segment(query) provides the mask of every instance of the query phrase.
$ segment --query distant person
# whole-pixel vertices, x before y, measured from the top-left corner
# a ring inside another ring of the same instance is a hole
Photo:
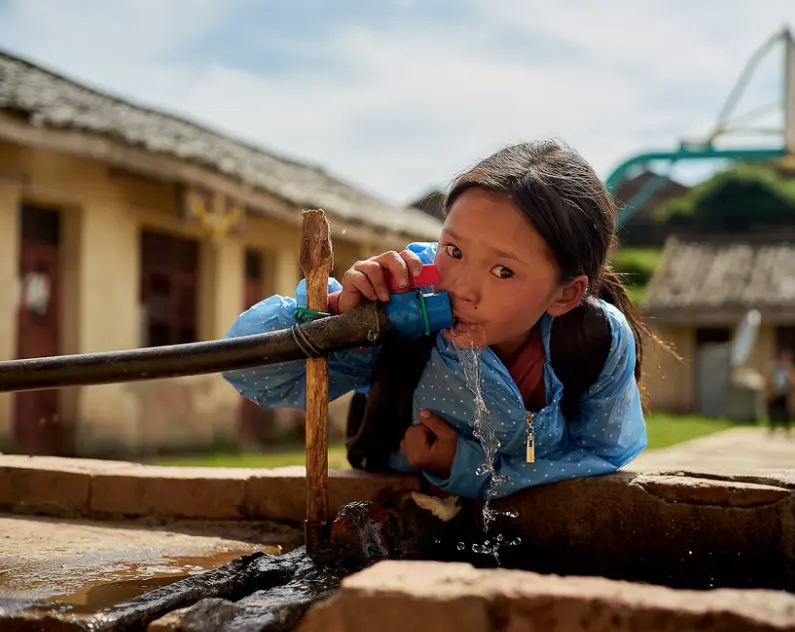
[[[789,436],[791,428],[791,412],[793,389],[795,385],[795,379],[792,353],[788,350],[780,350],[776,358],[773,369],[773,395],[769,404],[769,412],[768,412],[771,435],[775,433],[776,428],[779,424]]]
[[[389,301],[384,270],[405,283],[426,264],[436,264],[442,281],[435,288],[449,294],[456,323],[450,330],[415,341],[331,353],[329,357],[329,393],[331,400],[356,390],[349,428],[348,459],[355,468],[421,473],[436,488],[463,498],[496,498],[555,481],[610,473],[626,465],[648,446],[640,387],[643,336],[653,339],[633,308],[620,279],[607,262],[608,250],[616,241],[617,208],[597,173],[578,153],[555,141],[509,145],[457,177],[445,202],[445,221],[438,242],[409,244],[402,253],[388,252],[353,265],[339,282],[330,279],[330,312],[343,313],[367,301]],[[225,373],[225,378],[244,396],[267,407],[305,407],[305,362],[292,362]],[[242,313],[227,335],[232,337],[288,328],[295,324],[294,310],[305,303],[306,289],[302,280],[294,297],[272,296]],[[476,347],[482,363],[482,399],[488,412],[483,428],[477,428],[478,405],[466,373],[473,370],[462,347]]]

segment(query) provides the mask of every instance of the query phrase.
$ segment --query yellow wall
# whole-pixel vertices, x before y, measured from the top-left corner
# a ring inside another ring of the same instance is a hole
[[[261,216],[248,216],[243,234],[231,234],[215,242],[205,239],[198,227],[182,221],[182,189],[177,185],[155,182],[113,170],[103,164],[51,152],[0,143],[0,291],[6,294],[0,301],[0,358],[14,358],[16,351],[15,309],[11,293],[18,269],[18,211],[21,201],[60,209],[62,221],[61,353],[82,353],[140,347],[139,274],[139,249],[141,228],[150,228],[200,239],[200,283],[199,336],[203,339],[221,338],[244,308],[244,254],[247,247],[262,251],[266,265],[265,294],[279,293],[292,296],[300,276],[298,257],[301,230]],[[240,396],[217,375],[67,389],[61,392],[62,419],[75,428],[76,454],[84,455],[145,453],[164,448],[175,450],[235,438]],[[333,234],[337,276],[357,260],[405,244],[360,245]],[[7,443],[11,432],[11,395],[0,396],[0,444]]]
[[[0,358],[14,358],[16,353],[16,317],[15,290],[19,261],[19,254],[16,236],[19,232],[17,211],[20,198],[20,188],[18,184],[0,179]],[[12,410],[13,400],[11,394],[0,394],[0,451],[9,447],[12,434]]]
[[[673,344],[682,361],[678,361],[663,349],[648,340],[644,347],[644,381],[651,410],[681,413],[695,413],[698,409],[696,389],[695,364],[696,360],[695,329],[691,327],[656,327],[653,332],[667,342]],[[772,379],[772,365],[775,353],[775,326],[762,324],[755,345],[746,365],[762,374],[769,387]]]
[[[761,325],[759,331],[755,346],[748,360],[747,365],[758,371],[764,376],[768,386],[768,390],[772,395],[773,364],[775,357],[776,331],[775,327],[768,325]]]
[[[643,382],[647,397],[648,406],[652,411],[689,412],[694,405],[693,357],[694,349],[694,337],[692,328],[656,327],[651,330],[658,338],[670,346],[683,359],[680,361],[659,344],[647,339],[644,345]]]

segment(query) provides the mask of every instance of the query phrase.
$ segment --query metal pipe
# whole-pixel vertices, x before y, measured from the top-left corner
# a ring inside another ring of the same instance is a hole
[[[787,153],[791,154],[795,153],[795,40],[788,28],[784,33],[784,53],[785,57],[784,62],[784,70],[785,74],[784,87],[784,145]]]
[[[325,355],[333,351],[374,344],[391,334],[392,330],[382,303],[370,303],[338,316],[331,316],[282,330],[234,338],[139,349],[14,360],[0,362],[0,392],[25,391],[181,377],[229,371],[304,359],[315,354]]]

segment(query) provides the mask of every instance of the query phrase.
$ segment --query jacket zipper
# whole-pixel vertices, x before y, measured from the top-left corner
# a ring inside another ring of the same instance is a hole
[[[535,415],[535,413],[527,411],[526,413],[525,420],[528,426],[528,433],[526,443],[526,463],[533,463],[535,460],[534,431],[533,423]]]

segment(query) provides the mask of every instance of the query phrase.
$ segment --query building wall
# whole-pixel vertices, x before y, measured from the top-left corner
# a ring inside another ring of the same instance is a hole
[[[14,358],[16,353],[16,319],[15,288],[19,257],[17,241],[14,237],[19,233],[17,211],[21,195],[19,184],[0,179],[0,358]],[[13,403],[12,394],[0,393],[0,451],[7,450],[11,444]]]
[[[774,326],[761,324],[756,342],[747,364],[752,368],[762,374],[766,381],[768,388],[768,393],[772,393],[773,365],[776,352],[776,329]]]
[[[680,361],[659,344],[646,340],[644,345],[643,382],[650,410],[678,413],[690,412],[694,405],[694,373],[693,369],[694,337],[692,328],[652,326],[652,332],[661,340],[672,347],[683,360]]]
[[[677,413],[696,413],[698,409],[695,363],[697,362],[696,331],[694,327],[670,327],[658,326],[653,330],[659,337],[674,346],[682,361],[678,361],[663,349],[648,340],[644,347],[644,381],[648,396],[649,407],[653,411],[661,411]],[[775,355],[775,326],[761,324],[755,345],[746,364],[747,367],[759,372],[765,379],[769,388],[772,378],[772,367]]]
[[[292,295],[300,278],[298,255],[301,229],[258,216],[248,216],[244,234],[230,234],[215,242],[206,239],[199,227],[182,221],[182,189],[177,185],[155,182],[113,170],[102,164],[53,152],[0,143],[0,293],[0,358],[14,358],[16,353],[16,306],[12,298],[19,257],[19,205],[24,202],[58,208],[62,217],[61,353],[83,353],[134,348],[141,345],[139,293],[140,271],[139,253],[141,229],[155,229],[201,240],[199,269],[200,303],[198,314],[200,339],[221,338],[244,308],[244,255],[246,248],[257,248],[266,256],[265,295],[276,293]],[[61,393],[61,421],[74,429],[74,453],[89,456],[144,454],[159,450],[182,450],[235,439],[240,396],[216,374],[175,379],[63,389]],[[338,276],[357,259],[385,250],[384,244],[357,244],[333,235]],[[0,445],[8,446],[11,440],[13,395],[0,395]]]

